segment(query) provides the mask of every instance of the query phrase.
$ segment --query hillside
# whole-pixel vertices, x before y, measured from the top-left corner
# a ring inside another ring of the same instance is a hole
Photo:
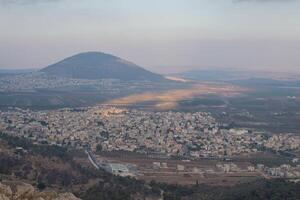
[[[69,78],[84,79],[118,79],[126,81],[136,80],[159,81],[164,80],[163,76],[153,73],[142,68],[133,63],[127,61],[115,56],[99,52],[88,52],[84,53],[81,53],[70,57],[49,66],[41,70],[41,71],[46,73],[52,75]]]
[[[39,191],[31,185],[23,182],[17,181],[4,181],[2,184],[0,181],[0,199],[3,200],[25,200],[23,199],[32,200],[80,200],[80,199],[76,197],[71,193],[58,193],[54,191],[50,191],[44,192]]]
[[[156,200],[160,199],[171,200],[183,199],[190,200],[196,199],[203,200],[245,200],[254,199],[261,200],[268,199],[272,200],[279,199],[299,199],[300,195],[299,184],[280,179],[268,180],[259,179],[255,181],[236,185],[235,187],[225,187],[202,185],[196,184],[192,186],[170,185],[163,183],[158,183],[154,181],[146,182],[132,178],[115,176],[93,168],[88,161],[85,153],[81,150],[77,150],[70,147],[62,147],[50,145],[38,145],[25,138],[20,138],[0,133],[0,199],[8,200],[12,199],[17,200],[26,199],[37,200],[76,200],[80,198],[84,200],[106,199],[119,200],[128,200],[149,199]],[[16,147],[23,148],[22,152],[16,151]]]

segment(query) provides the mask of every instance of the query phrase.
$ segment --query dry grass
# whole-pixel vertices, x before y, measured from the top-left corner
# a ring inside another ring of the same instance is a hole
[[[199,97],[207,95],[219,95],[223,96],[228,97],[239,95],[248,91],[248,89],[226,84],[206,83],[201,84],[194,84],[191,88],[185,89],[177,89],[160,92],[148,92],[141,94],[132,95],[125,97],[112,100],[105,103],[106,104],[117,106],[120,105],[132,105],[145,102],[157,102],[154,107],[160,110],[170,109],[174,108],[178,105],[177,102],[182,100],[191,99],[195,97]]]

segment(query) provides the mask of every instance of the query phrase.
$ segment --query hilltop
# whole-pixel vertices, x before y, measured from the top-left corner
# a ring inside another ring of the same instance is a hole
[[[83,79],[117,79],[127,81],[137,80],[156,81],[160,81],[164,80],[164,77],[146,70],[143,68],[133,63],[118,57],[112,55],[99,52],[85,52],[67,58],[54,64],[48,66],[40,70],[50,75],[54,75],[62,77],[70,78]]]

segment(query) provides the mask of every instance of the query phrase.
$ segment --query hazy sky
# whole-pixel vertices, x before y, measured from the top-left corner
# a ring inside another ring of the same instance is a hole
[[[85,51],[101,51],[119,56],[134,62],[149,69],[160,72],[169,72],[177,70],[217,67],[247,69],[266,69],[300,71],[300,0],[0,0],[0,68],[24,68],[43,67],[73,54]]]

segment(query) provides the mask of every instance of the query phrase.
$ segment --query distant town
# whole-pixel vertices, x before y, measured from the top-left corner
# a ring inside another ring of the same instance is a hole
[[[122,92],[122,90],[135,90],[143,85],[143,88],[152,88],[156,85],[153,82],[149,83],[149,81],[123,81],[116,79],[110,78],[112,79],[86,79],[72,78],[60,77],[56,75],[49,75],[43,72],[34,72],[30,73],[11,75],[0,77],[0,92],[27,92],[44,89],[49,89],[47,90],[56,89],[60,90],[65,89],[77,89],[88,88],[92,89],[96,91],[101,91],[101,93],[112,94],[118,94]]]
[[[264,151],[285,152],[300,150],[300,136],[292,134],[278,134],[270,136],[256,131],[243,128],[234,128],[227,124],[218,123],[209,113],[203,112],[157,112],[101,106],[78,108],[69,108],[47,111],[36,111],[13,108],[0,112],[0,132],[10,135],[27,138],[38,144],[46,144],[62,146],[68,146],[85,150],[89,153],[90,159],[96,167],[102,167],[112,173],[125,176],[129,175],[134,176],[137,172],[134,166],[115,163],[106,163],[96,159],[94,155],[95,152],[114,152],[119,151],[132,152],[169,159],[194,160],[205,158],[210,159],[229,159],[235,156],[251,154]],[[218,164],[213,168],[206,173],[214,173],[221,170],[225,173],[246,171],[251,172],[258,171],[270,177],[295,178],[300,178],[300,171],[299,158],[292,156],[291,161],[294,165],[285,164],[271,168],[260,164],[247,166],[242,169],[234,163]],[[153,168],[165,168],[167,164],[153,161]],[[181,164],[176,167],[178,171],[186,171],[185,166]],[[192,170],[203,173],[197,169]]]

